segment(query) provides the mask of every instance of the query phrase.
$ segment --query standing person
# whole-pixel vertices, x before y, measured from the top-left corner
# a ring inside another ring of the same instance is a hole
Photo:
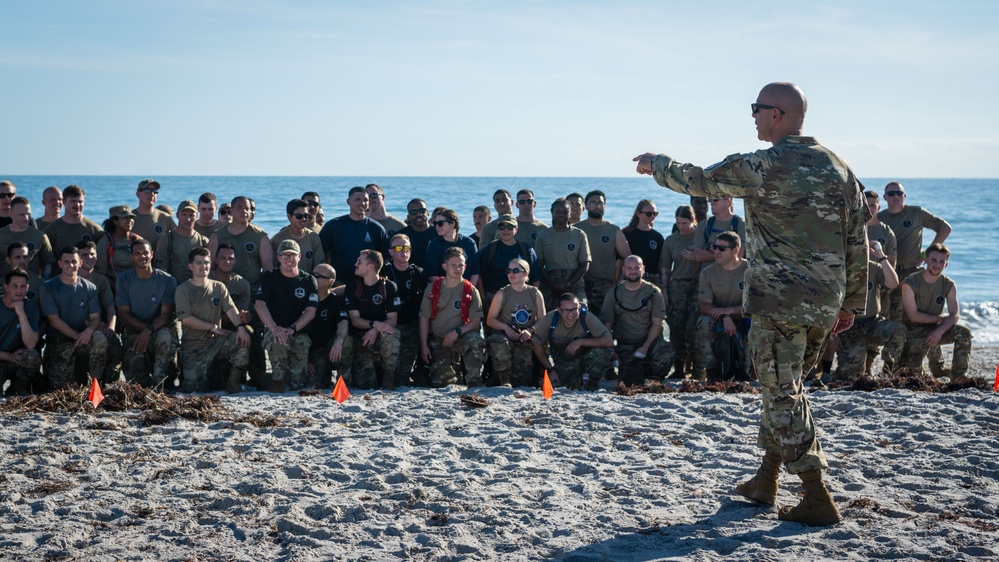
[[[583,279],[591,263],[587,235],[581,230],[568,224],[569,207],[565,199],[559,198],[552,203],[551,210],[553,225],[539,234],[535,249],[541,284],[541,291],[545,298],[546,309],[554,309],[558,296],[570,291],[585,302],[587,296],[585,290]]]
[[[493,196],[494,208],[497,213],[497,218],[484,225],[479,233],[479,240],[478,242],[480,249],[497,238],[496,237],[498,223],[501,219],[513,217],[512,210],[513,201],[509,192],[504,189],[499,189],[494,192]]]
[[[528,270],[528,283],[537,287],[540,281],[537,264],[537,256],[535,250],[526,244],[516,240],[517,221],[511,217],[506,217],[499,221],[497,230],[498,238],[482,247],[480,251],[480,275],[478,288],[483,299],[484,309],[490,310],[492,297],[498,291],[510,283],[508,271],[510,261],[518,258],[523,259],[529,264]]]
[[[438,236],[429,243],[427,249],[427,263],[431,264],[424,268],[428,283],[432,283],[437,277],[445,276],[445,270],[442,264],[445,251],[451,247],[457,247],[463,251],[466,259],[466,267],[464,271],[464,278],[469,280],[473,285],[477,285],[479,280],[480,266],[478,247],[470,238],[460,233],[460,222],[456,212],[446,208],[434,213],[433,225],[435,226]]]
[[[517,192],[518,226],[517,240],[525,243],[532,247],[534,247],[538,233],[547,228],[547,224],[535,218],[534,213],[536,206],[536,202],[533,192],[527,189],[523,189]]]
[[[282,241],[288,239],[295,240],[301,250],[301,258],[299,266],[303,271],[312,272],[315,265],[326,262],[325,253],[317,233],[306,226],[310,217],[307,202],[301,199],[293,199],[286,204],[286,211],[289,224],[283,228],[271,238],[271,244],[275,251]],[[275,262],[275,267],[281,265]]]
[[[156,204],[160,187],[159,182],[151,179],[145,179],[139,182],[136,194],[139,203],[135,209],[135,223],[134,227],[136,234],[151,243],[153,248],[156,248],[160,237],[177,227],[169,213],[156,208]]]
[[[27,394],[35,387],[39,386],[41,358],[36,348],[39,340],[40,314],[38,306],[24,298],[30,286],[27,272],[19,268],[7,272],[4,278],[4,291],[0,308],[0,397],[7,380],[13,380],[13,393],[19,395]]]
[[[42,202],[45,210],[43,216],[36,219],[36,225],[39,230],[44,231],[46,227],[60,218],[64,203],[62,191],[56,186],[50,186],[43,191],[43,197]]]
[[[347,214],[329,220],[320,230],[320,239],[329,264],[338,272],[338,284],[347,284],[356,279],[354,272],[354,264],[361,250],[368,249],[384,252],[388,242],[388,236],[384,228],[377,222],[366,215],[370,201],[364,187],[354,187],[349,190],[347,201],[349,210]]]
[[[697,245],[694,249],[695,258],[702,263],[714,263],[713,247],[720,233],[730,231],[736,232],[741,240],[746,240],[746,224],[742,217],[734,214],[734,205],[732,197],[707,198],[713,215],[705,221],[697,222],[696,241]],[[741,250],[741,257],[745,257],[746,251],[745,245]]]
[[[99,332],[103,333],[108,343],[107,358],[105,364],[105,370],[100,380],[110,381],[114,379],[115,373],[120,372],[123,355],[121,339],[116,331],[117,325],[117,312],[114,293],[110,281],[103,275],[95,271],[97,257],[96,244],[90,241],[76,243],[80,258],[79,277],[94,284],[98,293],[101,315],[101,322],[98,327]]]
[[[177,227],[161,236],[155,250],[154,267],[161,270],[174,277],[178,285],[191,279],[192,271],[189,266],[189,255],[191,250],[197,248],[206,248],[210,240],[195,229],[198,207],[192,200],[186,200],[180,203],[176,212],[177,222]]]
[[[592,373],[604,373],[611,367],[613,354],[613,338],[610,332],[595,315],[590,315],[574,294],[568,292],[559,296],[556,307],[538,321],[532,342],[534,352],[543,369],[547,369],[552,385],[581,390],[584,381],[595,380],[600,375]]]
[[[395,375],[395,384],[399,386],[409,385],[411,378],[426,379],[426,370],[422,364],[414,371],[420,350],[419,325],[419,311],[426,288],[426,279],[423,269],[409,261],[412,251],[411,240],[404,234],[398,233],[391,239],[388,250],[391,260],[381,269],[381,276],[395,283],[401,303],[398,312],[396,328],[400,335],[399,357]],[[418,380],[421,386],[427,386],[428,380]]]
[[[483,386],[482,370],[484,359],[485,343],[479,332],[483,315],[480,297],[473,284],[463,277],[466,263],[465,254],[460,247],[452,247],[445,250],[442,264],[446,272],[445,276],[439,277],[431,284],[422,301],[420,312],[420,324],[421,358],[430,365],[430,386],[437,388],[459,383],[463,371],[459,359],[464,368],[464,378],[468,387]]]
[[[381,253],[375,250],[362,250],[355,264],[355,280],[346,285],[344,292],[346,308],[350,323],[350,335],[352,339],[353,363],[350,369],[353,379],[346,381],[359,388],[396,388],[395,376],[399,358],[400,335],[397,329],[398,313],[401,303],[396,284],[379,275],[384,264]],[[380,360],[376,361],[376,350]]]
[[[740,257],[741,240],[736,232],[728,231],[718,235],[712,249],[715,256],[715,263],[704,267],[700,273],[698,285],[698,310],[700,314],[696,322],[696,342],[695,379],[712,382],[732,378],[732,373],[721,372],[720,358],[714,349],[717,338],[734,336],[743,342],[748,333],[747,319],[743,309],[743,295],[748,262]],[[745,378],[746,371],[735,373],[736,378]],[[746,347],[742,345],[739,354],[744,357]]]
[[[223,243],[231,244],[236,252],[235,271],[249,282],[255,289],[258,285],[263,271],[271,271],[274,267],[274,252],[267,233],[262,229],[251,223],[250,200],[244,196],[236,196],[231,203],[231,223],[215,231],[209,240],[208,248],[212,256],[218,256],[219,245]]]
[[[670,341],[674,349],[674,368],[671,378],[682,378],[693,373],[696,341],[695,323],[698,316],[697,294],[701,263],[695,259],[694,253],[697,221],[694,209],[690,206],[684,205],[677,208],[675,214],[675,231],[664,240],[660,257],[660,276],[667,306],[667,323],[670,329]]]
[[[208,240],[215,231],[225,225],[221,224],[215,217],[218,207],[217,198],[212,192],[205,192],[199,197],[196,209],[198,217],[192,228]]]
[[[33,271],[29,270],[29,249],[27,244],[22,241],[16,241],[7,244],[5,249],[6,256],[3,261],[7,271],[18,269],[25,271],[29,277],[28,283],[29,287],[25,295],[26,300],[39,304],[38,299],[44,279],[39,274]]]
[[[79,278],[78,271],[80,265],[79,252],[75,247],[62,248],[57,262],[61,272],[59,276],[47,281],[42,291],[42,312],[48,320],[45,351],[43,356],[44,370],[51,387],[58,389],[72,384],[77,359],[87,359],[89,364],[88,384],[93,377],[99,378],[103,375],[107,351],[107,339],[99,328],[101,320],[99,300],[96,287],[88,281]]]
[[[227,202],[220,205],[218,211],[218,229],[230,225],[232,222],[232,214],[231,203]]]
[[[313,268],[312,275],[316,280],[318,292],[317,317],[310,323],[308,332],[310,339],[309,363],[305,387],[310,388],[329,388],[332,383],[332,369],[336,369],[339,376],[351,377],[347,372],[353,359],[352,343],[348,335],[349,321],[344,304],[343,288],[333,289],[336,273],[330,265],[321,262]]]
[[[952,367],[948,375],[961,378],[967,373],[971,350],[972,334],[966,326],[958,323],[960,319],[956,283],[942,273],[948,264],[950,253],[944,244],[933,243],[925,251],[925,269],[912,273],[903,281],[902,296],[907,331],[906,340],[901,362],[903,367],[921,372],[923,359],[929,347],[954,343]],[[947,314],[943,313],[943,303],[947,305]]]
[[[298,390],[304,387],[311,341],[304,331],[315,316],[318,300],[316,279],[298,269],[300,249],[294,240],[286,240],[277,248],[281,266],[278,270],[265,272],[256,293],[255,309],[266,330],[263,336],[263,347],[268,353],[272,370],[271,383],[268,389],[274,393],[284,393],[287,388]]]
[[[16,191],[16,187],[11,181],[0,181],[0,229],[9,226],[13,221],[11,216],[12,204],[13,200],[17,197]],[[37,228],[35,221],[29,218],[31,226]]]
[[[659,287],[664,291],[661,279],[659,266],[664,240],[663,235],[653,228],[655,220],[659,214],[655,203],[648,199],[642,199],[638,203],[628,226],[622,229],[631,252],[641,258],[644,265],[644,275],[643,279]]]
[[[405,227],[406,223],[394,216],[388,213],[385,204],[386,197],[383,189],[377,184],[372,183],[366,185],[365,190],[368,195],[369,202],[368,211],[368,216],[379,223],[385,230],[388,237],[391,237]]]
[[[426,202],[421,199],[412,199],[407,205],[407,215],[409,224],[398,232],[406,236],[410,239],[411,250],[409,262],[425,270],[427,245],[437,236],[436,230],[428,223],[429,213]]]
[[[469,236],[480,248],[482,245],[480,235],[484,226],[492,220],[491,214],[488,208],[484,205],[478,205],[473,210],[473,224],[476,232]]]
[[[855,315],[864,313],[867,286],[866,207],[856,177],[845,162],[813,138],[801,135],[807,104],[802,90],[792,83],[772,83],[764,87],[751,107],[759,139],[773,144],[772,148],[742,155],[733,155],[707,169],[675,161],[670,156],[647,153],[635,158],[639,173],[653,175],[659,184],[678,192],[715,198],[743,197],[751,226],[748,243],[751,262],[744,308],[753,318],[748,340],[753,363],[762,387],[763,414],[758,444],[767,452],[756,476],[736,489],[739,494],[767,504],[775,504],[780,463],[802,478],[805,495],[798,506],[780,508],[778,518],[813,525],[831,525],[842,519],[822,480],[822,470],[828,466],[816,436],[801,376],[815,364],[819,350],[830,330],[836,334],[849,328]]]
[[[134,268],[118,275],[115,299],[117,314],[123,326],[122,344],[124,351],[122,371],[127,380],[144,386],[155,387],[162,386],[170,374],[171,366],[175,364],[179,343],[177,327],[174,318],[175,295],[177,286],[176,279],[165,272],[152,266],[154,256],[149,241],[139,239],[132,244],[131,252]]]
[[[32,225],[30,203],[26,198],[18,196],[11,199],[10,213],[11,223],[7,226],[0,229],[0,250],[5,258],[7,246],[16,241],[24,243],[28,250],[29,260],[27,270],[31,273],[48,277],[54,260],[51,246],[48,237]],[[0,275],[5,274],[9,270],[1,259],[0,262]]]
[[[145,239],[133,231],[136,214],[126,205],[109,208],[109,218],[104,221],[104,234],[97,243],[97,272],[108,278],[112,285],[112,289],[116,291],[116,283],[119,274],[133,268],[131,249],[134,242]]]
[[[569,217],[569,224],[574,225],[582,220],[582,210],[584,206],[584,198],[580,193],[574,192],[565,197],[569,205],[570,212]]]
[[[622,260],[631,253],[626,237],[619,227],[603,219],[607,200],[605,194],[599,190],[594,190],[587,193],[585,200],[587,219],[573,225],[586,234],[591,261],[584,278],[585,291],[587,304],[593,311],[601,311],[606,294],[616,284],[620,274]]]
[[[85,200],[85,191],[77,185],[69,185],[63,191],[65,212],[63,216],[47,226],[44,231],[55,251],[60,251],[64,247],[73,246],[82,241],[92,241],[97,243],[103,234],[101,225],[85,217],[83,213]]]
[[[186,392],[206,392],[211,391],[208,374],[212,364],[218,357],[227,359],[230,367],[226,377],[226,391],[231,394],[240,392],[245,379],[249,358],[250,336],[230,295],[223,283],[208,278],[211,267],[211,256],[207,248],[199,247],[189,251],[189,265],[192,278],[178,286],[176,292],[176,314],[183,327],[183,338],[180,348],[180,364],[182,372],[181,391]],[[223,329],[220,320],[224,316],[228,317],[234,330]]]
[[[318,233],[323,225],[323,221],[321,217],[322,213],[322,209],[320,199],[320,195],[314,191],[308,191],[302,194],[301,199],[307,202],[309,217],[305,227]]]
[[[533,351],[532,340],[537,321],[546,314],[543,298],[539,289],[527,284],[531,264],[521,258],[514,258],[507,263],[506,273],[510,283],[497,292],[491,302],[486,321],[487,326],[495,330],[487,339],[490,354],[500,385],[508,387],[515,386],[530,386],[534,384],[532,355]]]
[[[659,287],[643,279],[644,265],[640,257],[632,255],[625,258],[623,267],[624,279],[608,293],[601,310],[600,318],[616,340],[615,352],[619,359],[621,378],[625,385],[643,385],[648,375],[661,380],[668,374],[673,360],[673,348],[663,337],[663,330],[666,313],[666,306]],[[596,380],[591,379],[590,385],[595,389]]]

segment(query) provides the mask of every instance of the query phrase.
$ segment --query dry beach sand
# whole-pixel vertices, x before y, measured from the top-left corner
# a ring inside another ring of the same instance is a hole
[[[0,560],[537,560],[868,560],[873,559],[992,560],[999,556],[999,395],[974,389],[942,394],[901,390],[815,392],[809,396],[831,468],[827,481],[846,521],[826,529],[779,522],[773,510],[735,497],[730,488],[753,473],[761,455],[754,443],[760,407],[758,394],[614,394],[608,386],[595,393],[559,392],[548,402],[535,390],[484,389],[489,406],[473,409],[460,404],[461,388],[357,393],[340,406],[325,393],[313,396],[248,394],[220,397],[228,419],[206,422],[181,419],[158,425],[144,425],[139,411],[82,413],[3,412],[0,482]],[[999,347],[975,347],[972,373],[991,382],[999,357]],[[797,502],[798,479],[783,474],[779,504]]]

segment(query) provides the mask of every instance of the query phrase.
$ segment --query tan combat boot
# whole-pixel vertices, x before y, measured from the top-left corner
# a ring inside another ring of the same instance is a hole
[[[778,487],[779,474],[781,465],[781,457],[778,452],[767,451],[764,457],[756,475],[751,479],[738,485],[735,490],[740,495],[757,502],[769,505],[775,505]]]
[[[229,375],[226,384],[226,391],[230,394],[238,393],[242,391],[242,384],[245,380],[245,370],[234,367],[231,367]]]
[[[822,481],[821,470],[813,470],[799,474],[805,494],[798,506],[784,506],[779,509],[778,516],[780,520],[796,522],[812,526],[829,526],[840,522],[842,518],[831,496]]]

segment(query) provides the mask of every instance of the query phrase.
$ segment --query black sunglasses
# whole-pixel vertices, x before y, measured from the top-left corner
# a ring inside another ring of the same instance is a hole
[[[532,199],[518,199],[516,204],[523,205],[527,205],[532,203],[535,201]]]
[[[508,224],[502,224],[497,226],[498,231],[499,230],[513,230],[515,226]]]
[[[327,276],[317,273],[314,272],[310,274],[315,278],[320,279],[333,279],[335,278]]]
[[[452,224],[455,222],[452,220],[435,220],[437,221],[433,221],[433,224],[437,227],[441,227],[445,225],[443,224]]]
[[[419,208],[415,209],[408,210],[408,214],[413,215],[420,215],[427,214],[427,211],[428,212],[426,208]]]
[[[228,210],[223,210],[219,211],[219,213],[220,216],[226,216],[230,214],[230,211]]]
[[[885,192],[885,196],[900,196],[900,197],[904,195],[903,191],[897,190],[899,191],[887,191]]]
[[[16,197],[16,193],[0,193],[0,199],[7,198],[12,198]]]
[[[307,201],[308,206],[311,207],[319,207],[322,205],[317,201]]]
[[[294,218],[299,220],[303,220],[307,219],[311,217],[311,215],[307,213],[297,213],[293,215]]]
[[[715,244],[711,247],[716,250],[720,251],[724,251],[728,249],[732,249],[730,248],[732,247]]]
[[[506,271],[507,274],[517,274],[526,272],[525,268],[517,267],[515,268],[507,268]]]
[[[755,115],[760,110],[768,110],[777,109],[783,115],[787,113],[778,107],[764,104],[752,103],[751,105],[752,113]]]
[[[640,211],[639,213],[644,215],[649,218],[653,218],[658,216],[658,211]]]

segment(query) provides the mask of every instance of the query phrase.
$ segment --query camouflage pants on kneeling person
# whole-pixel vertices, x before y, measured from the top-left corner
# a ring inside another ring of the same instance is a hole
[[[406,324],[397,326],[396,329],[399,333],[400,338],[399,357],[396,368],[395,384],[398,386],[408,386],[412,383],[411,378],[417,361],[419,361],[420,347],[419,324],[418,320]]]
[[[352,381],[346,381],[356,388],[367,389],[379,388],[394,389],[396,368],[399,361],[400,333],[397,329],[393,334],[380,334],[375,341],[374,345],[370,347],[363,345],[362,339],[353,335],[347,337],[352,340],[353,350]],[[379,358],[376,366],[376,350]]]
[[[88,381],[96,376],[101,383],[108,381],[100,380],[104,373],[107,356],[108,341],[102,332],[94,332],[87,345],[76,346],[74,340],[63,337],[48,337],[43,358],[44,370],[52,388],[57,389],[67,386],[73,382],[74,373],[77,360],[85,358],[88,362]]]
[[[265,330],[262,341],[263,347],[267,352],[272,368],[270,391],[275,392],[283,392],[287,390],[298,390],[304,387],[308,362],[308,357],[311,341],[307,334],[301,333],[293,335],[289,335],[285,345],[280,344],[269,330]]]
[[[584,376],[595,377],[595,373],[603,373],[612,366],[613,358],[613,352],[611,348],[586,347],[572,357],[565,357],[561,355],[554,358],[554,365],[558,381],[551,381],[554,386],[560,386],[578,390],[582,388]]]
[[[339,359],[335,362],[329,361],[329,354],[335,340],[331,339],[325,346],[311,346],[309,352],[309,364],[305,384],[305,388],[331,388],[335,380],[332,375],[332,371],[336,370],[338,377],[344,377],[345,383],[350,384],[352,379],[351,368],[354,356],[353,347],[353,339],[349,336],[344,338]]]
[[[906,338],[906,328],[899,323],[877,317],[856,320],[853,326],[848,330],[839,334],[841,350],[837,354],[837,368],[834,380],[850,381],[865,373],[868,350],[871,346],[882,346],[881,353],[883,364],[882,375],[890,375],[897,367],[902,354]]]
[[[939,341],[939,345],[954,344],[951,372],[952,377],[964,376],[968,372],[971,351],[972,335],[969,329],[959,322],[945,332]],[[907,329],[906,341],[901,361],[901,366],[921,372],[923,360],[927,353],[929,346],[926,340],[930,333],[937,329],[938,325],[910,325]]]
[[[23,349],[17,362],[0,360],[0,395],[3,394],[3,386],[7,380],[13,381],[13,387],[7,392],[18,393],[27,392],[40,383],[40,375],[41,357],[38,351],[34,349]]]
[[[526,342],[511,341],[504,332],[494,331],[487,339],[489,354],[492,361],[494,370],[501,385],[509,385],[515,387],[533,385],[533,348],[530,340]]]
[[[231,332],[223,337],[217,337],[212,340],[201,345],[192,345],[188,344],[181,347],[180,358],[182,373],[181,392],[209,392],[211,389],[209,385],[209,370],[216,359],[227,359],[230,367],[242,370],[247,369],[249,362],[249,349],[240,347],[237,338],[236,332]]]
[[[645,343],[620,343],[615,347],[620,363],[619,371],[621,380],[627,385],[643,385],[648,373],[654,378],[666,378],[673,364],[674,354],[671,344],[663,339],[655,339],[650,347],[646,357],[640,358],[635,356],[635,351]]]
[[[137,353],[132,349],[139,334],[127,329],[122,338],[123,357],[122,364],[122,371],[127,381],[149,387],[157,386],[163,383],[170,373],[170,365],[175,362],[178,345],[178,339],[175,327],[171,323],[151,334],[147,343],[146,350],[142,353]]]
[[[483,386],[482,369],[485,357],[485,342],[479,332],[469,332],[459,336],[451,347],[444,347],[442,338],[430,336],[428,344],[431,352],[430,378],[431,386],[437,388],[458,383],[461,375],[460,360],[464,365],[465,380],[468,387]]]

